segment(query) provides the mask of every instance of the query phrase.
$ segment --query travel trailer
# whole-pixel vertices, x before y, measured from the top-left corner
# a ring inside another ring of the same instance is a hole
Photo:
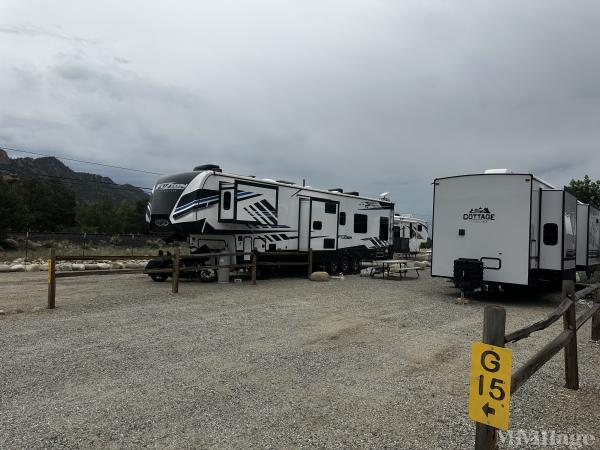
[[[577,270],[581,271],[592,272],[600,268],[600,210],[590,205],[580,203],[577,207],[577,254],[576,259]]]
[[[324,190],[288,182],[224,173],[217,165],[197,166],[194,171],[161,177],[154,187],[148,207],[146,218],[152,232],[170,233],[187,239],[192,253],[221,252],[257,252],[259,262],[264,252],[305,252],[312,248],[315,268],[321,268],[330,272],[357,272],[360,268],[361,260],[390,257],[392,252],[393,203],[383,194],[377,198],[360,196],[358,192],[345,192],[341,189]],[[276,262],[277,254],[270,254],[265,259]],[[296,259],[306,261],[306,253]],[[291,260],[287,254],[285,260]],[[249,254],[244,259],[251,259]]]
[[[434,179],[433,225],[432,276],[451,278],[461,290],[471,290],[488,285],[535,285],[545,282],[554,282],[573,277],[576,266],[577,213],[578,205],[577,199],[567,188],[558,189],[531,174],[523,173],[513,173],[505,169],[489,170],[484,173]]]
[[[429,235],[427,222],[410,214],[394,214],[393,235],[394,247],[394,251],[398,253],[416,253],[421,249],[421,244],[427,242]]]

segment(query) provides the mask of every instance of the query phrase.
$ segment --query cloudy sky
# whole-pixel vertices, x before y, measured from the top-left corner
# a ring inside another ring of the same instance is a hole
[[[0,145],[167,173],[185,171],[200,163],[218,163],[227,171],[276,179],[302,180],[319,187],[340,187],[374,195],[389,190],[399,211],[431,216],[431,181],[436,177],[507,167],[520,171],[531,171],[559,186],[586,173],[600,179],[600,1],[594,0],[363,0],[278,0],[161,2],[106,0],[100,2],[0,0]],[[106,174],[121,182],[152,186],[155,176],[72,164],[76,169]]]

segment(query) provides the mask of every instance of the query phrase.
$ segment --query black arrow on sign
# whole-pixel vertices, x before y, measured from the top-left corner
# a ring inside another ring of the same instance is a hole
[[[487,418],[489,415],[490,414],[495,415],[495,409],[489,406],[489,402],[487,402],[482,408],[482,409],[486,416]]]

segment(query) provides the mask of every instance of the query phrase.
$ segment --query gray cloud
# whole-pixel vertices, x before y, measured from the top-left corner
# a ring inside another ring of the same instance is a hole
[[[61,32],[59,27],[55,27],[55,30],[47,29],[40,27],[28,25],[15,25],[13,26],[0,24],[0,33],[3,33],[17,35],[28,37],[56,39],[79,44],[95,44],[100,43],[96,40],[92,39],[87,39],[75,36],[66,35]]]
[[[182,3],[177,10],[154,10],[143,5],[108,2],[96,11],[58,1],[51,10],[5,9],[5,23],[36,23],[29,28],[0,27],[6,38],[0,44],[0,53],[6,63],[0,68],[0,95],[10,107],[0,111],[0,138],[8,145],[166,172],[182,171],[200,163],[220,163],[226,170],[265,177],[307,181],[314,186],[341,187],[374,195],[390,190],[399,210],[430,216],[433,178],[499,166],[533,172],[558,186],[586,173],[600,179],[598,151],[600,111],[600,2],[583,0],[575,4],[565,0],[465,2],[425,1],[388,2],[328,1],[319,4],[258,0],[250,4],[198,2]],[[152,185],[152,178],[128,178],[122,173],[107,174],[137,184]],[[63,37],[91,35],[95,39]],[[62,28],[53,28],[49,23],[61,23]]]

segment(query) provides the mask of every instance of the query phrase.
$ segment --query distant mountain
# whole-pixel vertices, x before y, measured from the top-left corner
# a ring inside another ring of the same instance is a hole
[[[95,174],[74,171],[54,157],[26,158],[10,158],[4,150],[0,149],[0,177],[10,179],[26,177],[38,177],[45,180],[60,182],[74,192],[78,200],[84,202],[97,202],[108,195],[117,205],[123,201],[135,202],[139,200],[148,198],[148,194],[141,189],[127,184],[119,185],[109,178]]]

